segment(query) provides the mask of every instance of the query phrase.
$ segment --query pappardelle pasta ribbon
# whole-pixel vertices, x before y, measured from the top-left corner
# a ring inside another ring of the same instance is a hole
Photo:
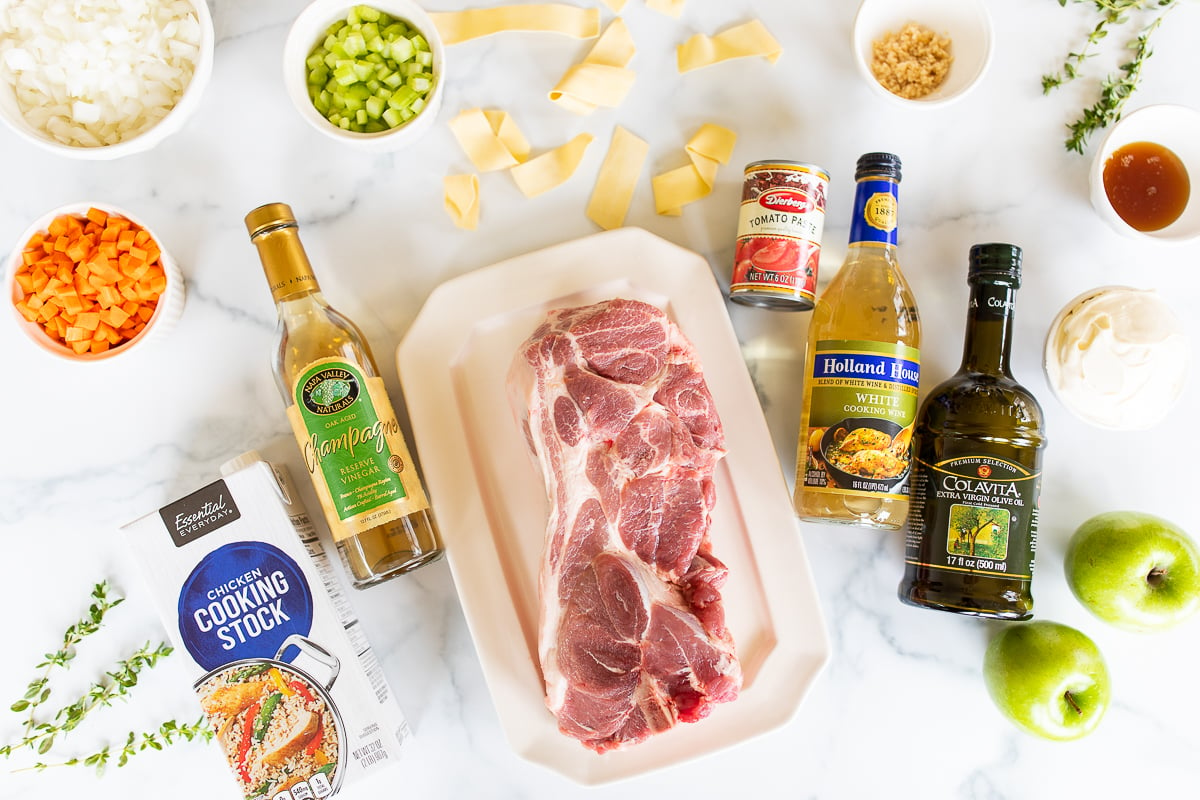
[[[446,46],[502,32],[547,32],[585,39],[597,36],[600,28],[600,11],[596,8],[587,9],[561,3],[510,5],[450,12],[430,12],[429,16]]]
[[[718,166],[729,162],[737,137],[733,131],[711,123],[705,123],[687,144],[685,149],[693,164],[654,176],[652,180],[656,211],[660,215],[676,216],[681,214],[683,206],[707,196],[711,191],[714,184]]]
[[[712,37],[698,33],[677,47],[677,66],[680,74],[732,59],[757,56],[765,58],[774,64],[782,53],[782,47],[759,20],[751,21],[725,30]]]
[[[616,107],[623,101],[634,82],[635,72],[625,67],[636,51],[633,40],[623,19],[617,17],[605,30],[583,61],[571,67],[549,94],[551,101],[577,114],[589,114],[601,106]]]

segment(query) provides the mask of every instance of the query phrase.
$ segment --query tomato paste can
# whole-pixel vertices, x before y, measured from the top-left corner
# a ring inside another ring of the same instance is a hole
[[[731,278],[730,299],[741,304],[780,310],[811,310],[814,305],[829,176],[824,169],[814,164],[782,160],[765,160],[746,165],[737,231],[734,265]]]

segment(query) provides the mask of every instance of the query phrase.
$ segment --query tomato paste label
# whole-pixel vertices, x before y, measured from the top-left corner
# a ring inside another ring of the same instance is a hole
[[[812,308],[814,304],[821,240],[823,230],[828,174],[813,165],[776,162],[758,162],[747,166],[738,223],[734,266],[731,279],[731,300],[752,305],[786,306],[790,304],[800,309]]]
[[[918,459],[913,484],[913,493],[906,545],[906,562],[912,565],[1008,580],[1032,578],[1036,544],[1040,474],[1010,461],[986,455],[965,455],[930,464]]]
[[[332,526],[334,539],[338,541],[429,507],[381,379],[364,375],[356,365],[336,359],[325,359],[312,363],[299,376],[294,388],[294,403],[287,411],[309,472],[322,478],[315,483],[322,504],[341,524]]]
[[[803,474],[806,490],[907,497],[912,451],[911,432],[916,415],[920,365],[918,350],[901,344],[850,340],[825,340],[817,342],[810,370],[811,395],[805,440],[801,451],[806,461]]]

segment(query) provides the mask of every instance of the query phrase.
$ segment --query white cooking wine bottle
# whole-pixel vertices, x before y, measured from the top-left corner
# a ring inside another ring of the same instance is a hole
[[[289,419],[336,544],[357,588],[364,588],[405,573],[438,559],[444,553],[425,492],[368,345],[354,324],[331,307],[324,298],[299,238],[296,220],[288,204],[271,203],[252,210],[244,219],[252,242],[256,245],[278,312],[278,343],[273,368]]]

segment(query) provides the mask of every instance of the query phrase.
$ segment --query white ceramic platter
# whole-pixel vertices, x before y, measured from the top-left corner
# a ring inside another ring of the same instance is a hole
[[[705,259],[639,229],[618,229],[514,258],[448,281],[433,292],[397,350],[397,363],[424,473],[461,602],[499,717],[512,747],[521,756],[583,784],[602,784],[676,764],[729,746],[778,727],[791,720],[829,657],[829,644],[812,577],[779,463],[717,284]],[[509,402],[505,377],[518,347],[553,308],[587,304],[619,296],[649,302],[665,310],[695,346],[726,431],[728,454],[715,471],[717,498],[711,529],[712,550],[730,569],[724,590],[727,618],[745,673],[745,686],[738,700],[716,707],[708,720],[680,726],[632,747],[597,755],[560,732],[545,704],[537,656],[538,570],[548,513],[543,481]]]

